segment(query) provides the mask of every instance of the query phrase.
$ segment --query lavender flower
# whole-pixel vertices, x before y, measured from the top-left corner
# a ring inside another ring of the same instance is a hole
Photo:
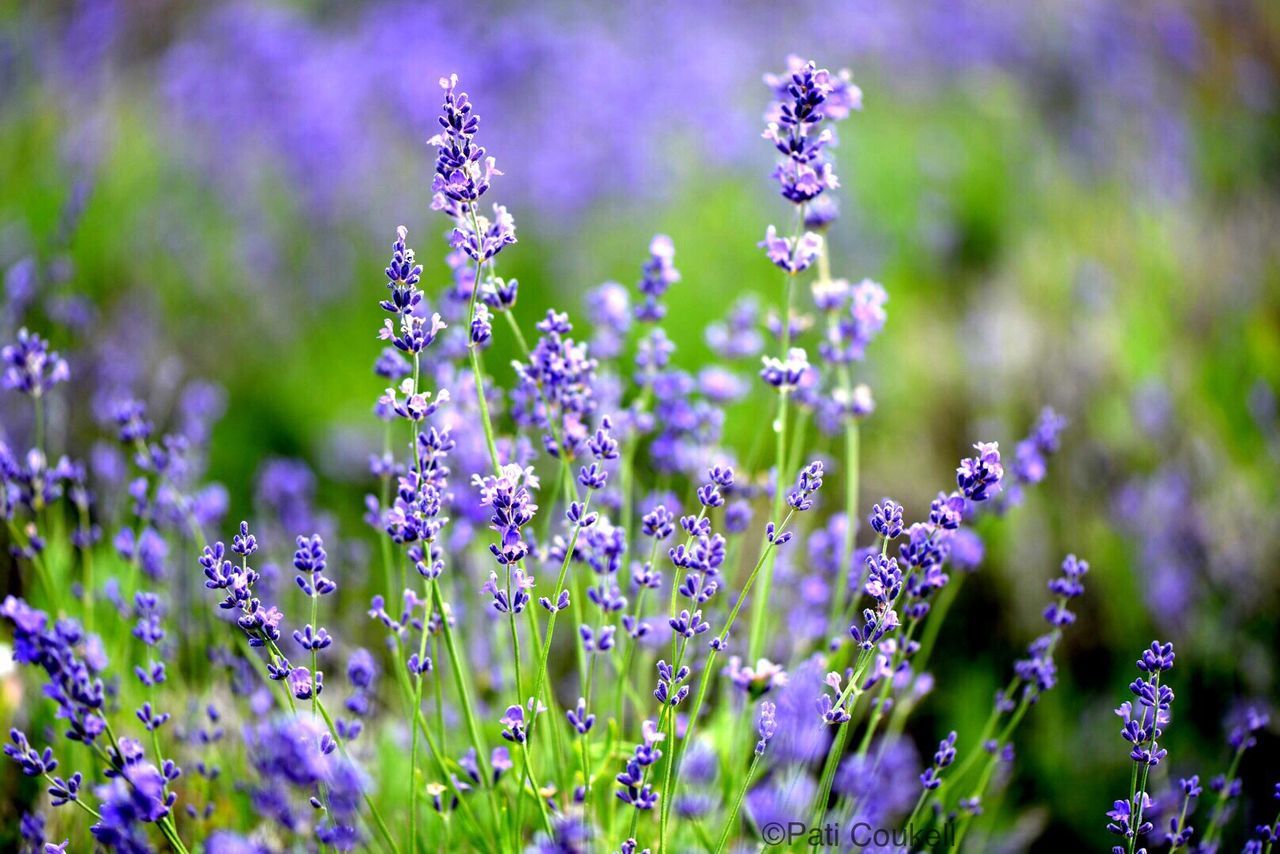
[[[450,203],[474,203],[488,190],[491,178],[502,173],[496,169],[494,158],[487,156],[484,148],[473,143],[479,125],[479,117],[473,114],[473,108],[466,93],[456,93],[457,75],[439,79],[439,84],[446,94],[439,121],[442,131],[430,139],[428,143],[439,148],[432,185],[433,192],[437,194],[436,208],[444,208]]]
[[[256,539],[249,531],[247,522],[241,522],[239,532],[234,536],[232,550],[241,556],[241,562],[238,566],[226,557],[225,545],[221,542],[205,547],[199,561],[206,578],[205,585],[207,589],[227,591],[219,605],[221,609],[238,611],[237,624],[245,634],[251,646],[260,647],[273,643],[279,639],[283,615],[275,606],[266,606],[254,594],[254,587],[261,575],[248,564],[248,559],[258,548]]]
[[[550,311],[537,326],[541,336],[531,350],[528,361],[516,365],[519,387],[515,390],[512,415],[519,424],[544,430],[543,445],[552,456],[572,458],[586,435],[586,426],[597,407],[594,391],[597,363],[589,354],[587,345],[568,337],[573,328],[566,315]]]
[[[615,794],[622,802],[642,811],[652,810],[659,801],[659,794],[653,791],[652,785],[646,782],[648,768],[660,759],[663,752],[656,746],[666,737],[652,720],[645,720],[642,726],[643,742],[636,746],[633,755],[626,763],[623,772],[615,777],[619,787]]]
[[[984,501],[999,490],[1004,473],[997,442],[989,443],[978,443],[974,446],[978,453],[975,457],[963,459],[957,470],[957,483],[964,496],[974,502]]]
[[[766,250],[766,255],[772,263],[790,275],[795,275],[809,268],[822,252],[822,240],[816,235],[809,232],[795,238],[780,236],[773,225],[767,227],[765,238],[757,245]]]
[[[955,745],[958,733],[952,731],[940,742],[937,750],[934,755],[933,764],[920,775],[921,784],[925,790],[935,790],[941,785],[940,772],[952,764],[956,756]]]
[[[803,512],[809,510],[813,505],[812,498],[821,487],[823,483],[824,468],[821,461],[814,461],[804,468],[799,475],[796,486],[787,496],[787,503],[794,511]]]
[[[65,720],[68,727],[65,735],[71,740],[93,745],[106,728],[103,712],[106,700],[104,684],[99,675],[106,664],[105,657],[91,654],[92,650],[79,625],[70,619],[60,620],[50,629],[47,614],[31,607],[21,600],[9,595],[0,606],[0,614],[13,625],[13,657],[19,664],[35,664],[44,670],[49,679],[43,692],[59,706],[58,717]]]
[[[757,698],[773,689],[785,686],[788,680],[787,674],[781,665],[776,664],[762,657],[754,667],[749,666],[743,667],[739,656],[731,656],[725,670],[734,686],[752,698]]]
[[[644,298],[642,303],[636,309],[636,318],[643,322],[655,323],[660,321],[666,316],[666,309],[660,301],[670,287],[680,281],[680,275],[673,262],[675,252],[674,245],[670,237],[660,234],[652,239],[649,248],[650,257],[644,265],[642,278],[639,284],[639,289]]]
[[[4,745],[4,753],[17,763],[25,776],[43,776],[50,773],[58,767],[58,762],[54,759],[52,749],[46,747],[42,753],[32,748],[25,734],[17,729],[10,729],[10,738],[13,743]]]
[[[799,348],[791,348],[786,361],[766,356],[761,358],[764,366],[760,374],[767,384],[778,389],[784,394],[792,391],[800,385],[806,373],[809,369],[809,364],[804,350]]]
[[[779,183],[783,197],[796,204],[804,204],[839,185],[832,164],[824,157],[824,149],[834,141],[833,131],[821,125],[826,118],[842,119],[854,103],[860,104],[860,93],[852,98],[857,89],[847,82],[847,73],[833,76],[825,69],[818,69],[814,62],[800,63],[793,58],[790,62],[789,79],[778,77],[766,78],[766,83],[774,89],[780,103],[770,111],[772,119],[762,136],[773,143],[782,156],[773,176]]]
[[[502,726],[502,736],[509,741],[520,744],[524,743],[526,735],[525,711],[520,705],[513,705],[508,707],[500,722]]]
[[[584,735],[590,732],[596,720],[596,715],[587,713],[586,700],[580,697],[575,708],[566,710],[566,717],[577,733]]]
[[[24,327],[19,330],[16,342],[0,349],[0,362],[4,367],[4,387],[34,398],[42,397],[50,388],[69,379],[70,375],[67,363],[56,351],[50,351],[47,341]]]
[[[294,578],[299,587],[308,597],[317,596],[326,596],[337,590],[337,584],[323,575],[327,561],[327,556],[322,539],[317,533],[310,538],[299,536],[296,541],[297,549],[294,554],[293,565],[301,573]]]
[[[761,701],[757,729],[759,737],[754,751],[756,756],[763,756],[769,742],[773,737],[777,729],[776,706],[768,701]]]
[[[481,491],[481,505],[492,508],[491,528],[499,534],[499,543],[490,545],[490,550],[500,565],[507,566],[522,562],[530,551],[530,544],[522,537],[522,530],[533,518],[538,508],[533,502],[529,489],[538,485],[535,477],[516,464],[503,466],[497,476],[479,478],[475,481]]]

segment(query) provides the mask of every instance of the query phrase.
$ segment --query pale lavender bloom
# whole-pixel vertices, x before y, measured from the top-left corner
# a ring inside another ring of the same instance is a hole
[[[812,232],[806,232],[797,238],[779,236],[775,227],[771,225],[767,227],[765,239],[757,245],[766,250],[766,254],[771,262],[789,274],[794,275],[807,269],[812,265],[822,251],[822,239]]]

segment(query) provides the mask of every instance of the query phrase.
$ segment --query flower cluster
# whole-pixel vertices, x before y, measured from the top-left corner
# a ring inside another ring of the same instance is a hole
[[[47,614],[30,606],[21,599],[9,595],[0,606],[0,614],[12,627],[14,643],[13,652],[14,660],[23,665],[34,665],[44,670],[47,678],[43,693],[57,704],[59,718],[66,722],[66,738],[89,745],[94,745],[106,728],[104,713],[106,697],[101,674],[107,664],[99,639],[86,635],[75,620],[64,619],[52,624]]]
[[[232,552],[240,557],[239,565],[228,558],[224,543],[219,541],[210,546],[206,545],[199,561],[206,577],[205,588],[225,591],[225,596],[218,606],[223,609],[237,612],[236,620],[251,646],[260,647],[279,641],[283,614],[277,607],[264,605],[254,594],[254,588],[261,576],[247,561],[259,549],[256,537],[250,533],[248,523],[242,521],[238,533],[233,537]]]

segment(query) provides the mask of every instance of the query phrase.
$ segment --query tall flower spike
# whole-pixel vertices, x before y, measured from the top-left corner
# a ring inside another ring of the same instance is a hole
[[[478,264],[491,259],[507,246],[516,243],[514,219],[502,205],[493,205],[491,218],[479,213],[477,202],[489,189],[492,178],[502,174],[496,167],[495,161],[474,139],[479,127],[479,119],[467,94],[457,92],[457,74],[439,80],[445,97],[438,120],[442,130],[428,141],[438,149],[432,186],[433,194],[432,208],[446,213],[455,220],[455,228],[450,239],[450,244]],[[508,297],[514,301],[514,290]],[[499,303],[505,298],[498,294]]]
[[[770,109],[770,120],[761,136],[773,143],[781,156],[773,175],[784,198],[799,206],[840,185],[833,166],[825,154],[825,149],[834,142],[834,132],[823,124],[827,119],[842,120],[854,108],[860,108],[862,94],[851,84],[847,70],[835,76],[825,69],[819,69],[813,61],[803,62],[792,56],[789,60],[788,75],[766,76],[765,81],[774,91],[777,101]]]
[[[1167,751],[1160,746],[1160,740],[1170,720],[1170,708],[1175,695],[1170,687],[1162,682],[1162,675],[1172,668],[1175,656],[1172,644],[1154,641],[1135,664],[1145,677],[1134,680],[1129,687],[1137,703],[1126,701],[1115,712],[1123,721],[1121,737],[1132,746],[1129,756],[1134,764],[1128,800],[1116,800],[1107,815],[1111,820],[1107,826],[1108,830],[1128,841],[1128,848],[1132,850],[1139,846],[1136,840],[1153,830],[1153,823],[1148,819],[1154,807],[1146,788],[1150,770],[1165,758]],[[1185,789],[1198,788],[1193,784]]]
[[[479,118],[474,112],[468,94],[457,92],[458,79],[456,73],[440,79],[439,84],[445,95],[438,121],[442,130],[427,142],[439,149],[431,188],[436,195],[433,207],[445,210],[449,203],[474,203],[489,189],[491,178],[502,173],[497,170],[494,158],[487,156],[484,148],[473,142],[479,127]]]

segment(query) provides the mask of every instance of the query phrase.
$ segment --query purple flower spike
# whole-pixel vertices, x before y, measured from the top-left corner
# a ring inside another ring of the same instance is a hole
[[[795,204],[801,205],[816,199],[825,191],[839,186],[832,163],[825,156],[825,149],[834,142],[834,132],[823,124],[825,120],[838,120],[847,116],[851,109],[861,108],[861,93],[851,82],[847,70],[834,75],[812,63],[790,56],[786,75],[766,76],[765,81],[774,91],[777,102],[769,110],[770,121],[762,136],[773,143],[781,156],[773,174],[783,197]]]

